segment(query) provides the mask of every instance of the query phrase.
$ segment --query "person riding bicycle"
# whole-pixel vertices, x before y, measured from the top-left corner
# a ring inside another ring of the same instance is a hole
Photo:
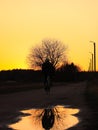
[[[52,83],[52,79],[55,71],[55,67],[53,65],[49,60],[47,57],[45,61],[42,65],[42,72],[44,76],[44,85],[48,84],[47,83],[47,78],[49,75],[49,77]]]

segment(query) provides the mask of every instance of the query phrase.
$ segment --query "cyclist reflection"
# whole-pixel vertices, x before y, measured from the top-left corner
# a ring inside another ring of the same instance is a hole
[[[42,125],[45,130],[50,130],[51,127],[52,129],[54,122],[54,118],[55,120],[54,115],[54,113],[52,109],[45,109],[44,112],[44,114],[42,118]]]

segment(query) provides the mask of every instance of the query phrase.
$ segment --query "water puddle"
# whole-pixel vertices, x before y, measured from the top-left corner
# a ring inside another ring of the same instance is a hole
[[[65,130],[69,128],[74,126],[79,123],[79,120],[77,116],[75,115],[79,113],[79,109],[75,109],[69,108],[65,106],[61,105],[57,105],[57,106],[45,108],[46,109],[41,108],[43,109],[33,109],[21,111],[21,112],[25,114],[26,116],[20,118],[22,119],[18,122],[9,126],[11,128],[17,130]]]

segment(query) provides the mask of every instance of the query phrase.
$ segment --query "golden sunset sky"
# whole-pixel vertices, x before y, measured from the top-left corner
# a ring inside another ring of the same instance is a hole
[[[98,4],[98,0],[0,0],[0,70],[15,69],[27,69],[28,67],[27,63],[26,62],[26,58],[30,51],[30,48],[34,45],[41,42],[44,39],[48,38],[52,38],[57,39],[63,42],[68,48],[67,53],[68,53],[67,57],[69,62],[73,62],[78,65],[83,69],[81,70],[88,70],[90,58],[91,58],[91,54],[88,52],[93,52],[93,43],[88,42],[91,40],[95,42],[96,42],[96,46],[97,56],[98,54]],[[98,69],[98,61],[97,63],[97,71]]]

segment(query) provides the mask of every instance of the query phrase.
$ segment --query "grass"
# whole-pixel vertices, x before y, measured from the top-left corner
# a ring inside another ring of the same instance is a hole
[[[96,79],[91,81],[90,80],[87,84],[86,97],[86,98],[89,108],[91,108],[92,119],[89,121],[90,127],[90,129],[98,130],[98,122],[97,124],[98,120],[98,80]]]
[[[96,80],[92,80],[87,83],[87,93],[92,96],[96,98],[98,98],[98,79],[94,79]]]

